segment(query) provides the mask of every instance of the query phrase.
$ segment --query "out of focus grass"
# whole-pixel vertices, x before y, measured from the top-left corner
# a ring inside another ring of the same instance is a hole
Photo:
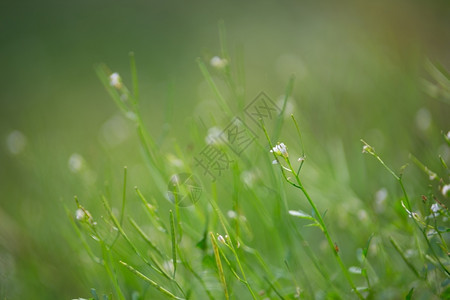
[[[303,173],[305,183],[322,211],[327,210],[327,224],[336,238],[347,266],[356,263],[356,249],[363,247],[372,233],[380,243],[391,235],[397,238],[402,248],[415,250],[410,234],[401,232],[411,224],[400,205],[401,192],[395,181],[375,161],[361,155],[361,137],[374,147],[387,164],[397,171],[407,162],[410,152],[433,170],[440,170],[439,154],[448,163],[450,153],[442,134],[449,130],[449,105],[444,92],[432,93],[423,80],[439,85],[426,67],[428,58],[449,70],[449,8],[445,1],[363,4],[354,2],[317,4],[309,2],[211,3],[184,4],[173,1],[162,3],[48,2],[44,3],[3,4],[1,9],[0,72],[0,135],[3,141],[0,151],[0,297],[7,299],[42,299],[88,297],[90,288],[96,288],[99,294],[113,292],[113,287],[104,270],[89,259],[66,216],[64,206],[76,210],[73,198],[75,194],[95,217],[107,216],[99,195],[104,194],[114,207],[120,211],[123,166],[128,166],[128,194],[127,212],[143,224],[148,221],[139,212],[140,206],[132,187],[137,185],[149,199],[158,187],[151,181],[133,124],[121,115],[100,84],[93,69],[94,63],[105,62],[131,86],[127,54],[132,49],[138,58],[142,119],[164,156],[180,157],[188,165],[204,145],[206,130],[198,120],[203,118],[209,127],[226,125],[227,119],[217,107],[216,100],[196,64],[197,56],[207,63],[213,55],[221,54],[216,22],[221,18],[226,22],[231,63],[242,54],[245,71],[245,104],[262,90],[276,100],[282,94],[292,73],[296,75],[292,102],[293,110],[302,130],[307,157]],[[248,242],[259,250],[270,266],[287,272],[283,261],[296,254],[297,248],[284,250],[282,242],[276,250],[259,223],[266,222],[273,227],[271,234],[281,234],[272,220],[263,220],[248,207],[245,214],[252,237],[266,237],[268,241],[249,238]],[[306,202],[298,201],[299,194],[286,185],[272,186],[274,180],[267,178],[271,166],[264,166],[253,188],[263,207],[271,213],[277,209],[275,200],[265,194],[263,186],[282,190],[291,208],[310,212]],[[379,293],[378,297],[404,297],[415,280],[399,256],[398,263],[387,270],[385,276],[392,285]],[[413,205],[420,206],[421,195],[429,195],[427,178],[413,165],[405,170],[404,181]],[[218,198],[225,213],[231,206],[233,171],[217,181]],[[287,119],[280,139],[300,155],[299,144],[291,123]],[[318,229],[299,227],[321,257]],[[128,290],[140,290],[142,283],[131,275],[118,279]],[[68,161],[75,152],[84,158],[83,169],[71,172]],[[159,195],[157,200],[167,225],[171,204]],[[18,131],[24,136],[24,148],[11,146],[11,133]],[[378,211],[374,201],[380,190],[388,192],[385,207]],[[210,69],[232,106],[235,100],[223,87],[220,73]],[[305,267],[307,277],[318,278],[317,271],[310,275],[311,263],[306,261],[304,266],[290,266],[297,271]],[[118,240],[120,254],[133,255],[122,240]],[[262,164],[272,157],[259,152],[256,162]],[[258,144],[267,148],[262,132],[258,132]],[[260,165],[237,171],[257,171]],[[208,205],[206,197],[198,205]],[[385,246],[395,253],[388,241]],[[133,229],[125,219],[127,230]]]

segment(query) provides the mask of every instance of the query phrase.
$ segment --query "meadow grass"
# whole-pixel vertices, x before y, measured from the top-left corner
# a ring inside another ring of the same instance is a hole
[[[100,80],[121,112],[135,127],[139,145],[128,145],[140,148],[147,171],[148,186],[130,188],[134,184],[128,180],[128,169],[124,167],[121,201],[115,201],[116,196],[104,192],[95,199],[75,199],[76,208],[65,208],[81,246],[90,259],[92,278],[103,272],[103,289],[92,285],[91,299],[432,299],[450,298],[448,234],[448,208],[449,168],[441,157],[441,170],[431,170],[417,158],[411,155],[411,162],[425,174],[419,183],[429,192],[420,198],[410,198],[407,191],[408,181],[403,179],[404,167],[398,173],[386,164],[372,146],[362,140],[363,155],[373,156],[393,182],[398,184],[398,194],[390,196],[384,209],[380,212],[375,204],[356,203],[349,186],[344,186],[338,181],[313,182],[312,177],[323,169],[314,162],[316,153],[309,153],[302,139],[302,128],[294,115],[285,118],[288,101],[295,87],[295,77],[291,77],[287,85],[280,111],[270,125],[262,120],[252,128],[257,133],[254,142],[238,156],[221,143],[212,143],[233,160],[220,176],[213,180],[199,167],[194,158],[207,144],[204,139],[209,127],[224,126],[236,116],[246,124],[252,123],[244,111],[246,104],[245,73],[241,57],[233,59],[227,49],[224,26],[220,23],[221,64],[210,66],[201,58],[196,61],[221,110],[193,124],[188,133],[196,151],[185,154],[181,145],[169,141],[166,135],[156,140],[145,126],[140,105],[139,84],[134,54],[130,54],[131,88],[126,87],[125,80],[102,64],[96,68]],[[201,187],[201,195],[191,206],[180,206],[177,192],[170,203],[167,195],[169,178],[183,172],[196,175],[196,181]],[[216,82],[218,77],[225,85],[226,93],[234,102],[230,101]],[[91,214],[92,210],[98,211],[99,202],[103,205],[103,213]],[[449,134],[442,134],[442,140],[449,144]],[[336,204],[331,200],[337,198],[344,198]],[[350,206],[340,206],[347,201]]]

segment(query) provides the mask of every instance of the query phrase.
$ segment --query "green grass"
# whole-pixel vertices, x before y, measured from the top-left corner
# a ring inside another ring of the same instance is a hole
[[[188,3],[128,3],[121,7],[107,3],[99,10],[86,10],[82,3],[73,3],[61,10],[60,4],[40,5],[40,9],[17,7],[20,14],[9,13],[4,20],[10,29],[2,41],[2,74],[0,133],[0,290],[0,299],[360,299],[445,299],[449,297],[448,196],[442,192],[449,183],[450,80],[445,37],[448,21],[445,2],[327,3],[261,1],[257,7],[252,3]],[[255,139],[238,155],[221,140],[216,148],[227,155],[227,168],[213,180],[196,161],[207,149],[207,140],[240,119],[247,128],[246,136]],[[271,120],[252,118],[244,111],[262,91],[280,107]],[[122,78],[112,87],[110,75],[117,71]],[[215,25],[218,18],[227,19],[227,33],[223,22],[219,22],[219,37]],[[185,180],[190,185],[176,186],[176,180]],[[129,48],[135,50],[128,59],[124,57]],[[191,198],[182,196],[192,188]],[[287,145],[287,156],[280,144]],[[32,31],[23,30],[33,23]]]
[[[199,58],[197,63],[220,108],[181,133],[188,136],[195,150],[185,154],[183,145],[163,134],[157,141],[147,130],[140,107],[139,84],[134,57],[131,53],[131,90],[124,84],[125,78],[113,86],[108,80],[112,72],[103,65],[97,67],[97,72],[104,86],[123,114],[136,130],[137,142],[127,147],[139,147],[146,170],[134,175],[148,177],[145,186],[134,187],[135,193],[129,192],[133,183],[127,177],[127,167],[124,172],[121,209],[115,210],[110,206],[115,197],[106,190],[98,196],[75,200],[83,216],[77,220],[68,213],[79,240],[79,249],[74,249],[79,255],[86,253],[91,259],[79,267],[93,272],[88,278],[96,278],[101,271],[105,274],[99,287],[92,280],[93,296],[103,293],[118,299],[361,299],[433,299],[450,297],[448,243],[448,196],[441,192],[448,180],[449,170],[442,157],[439,169],[432,171],[412,155],[413,165],[395,171],[384,162],[375,149],[364,141],[357,147],[375,158],[380,164],[372,164],[369,156],[361,158],[367,161],[365,180],[376,183],[380,175],[391,192],[372,201],[369,189],[358,197],[347,178],[353,163],[346,161],[342,146],[338,143],[329,150],[332,161],[329,166],[317,161],[316,152],[307,150],[310,146],[301,137],[310,133],[297,123],[295,113],[286,119],[285,112],[289,98],[296,88],[294,76],[288,81],[280,112],[271,123],[261,121],[263,130],[256,124],[249,125],[256,134],[256,140],[238,156],[222,144],[217,146],[233,161],[214,181],[198,167],[194,158],[206,145],[204,138],[208,127],[225,125],[236,115],[248,126],[252,121],[244,113],[245,83],[241,74],[244,68],[241,62],[234,64],[226,49],[224,28],[221,24],[221,57],[226,60],[225,65],[215,69]],[[167,184],[171,175],[183,172],[192,173],[201,181],[202,195],[193,206],[181,207],[167,200]],[[414,174],[414,197],[409,196],[410,182],[404,173],[415,166],[426,175]],[[287,144],[287,152],[274,148],[278,141]],[[331,167],[337,176],[320,175]],[[440,138],[448,144],[449,138],[443,133]],[[225,83],[224,87],[218,87],[216,78]],[[376,173],[380,167],[385,169],[385,173]],[[421,198],[417,190],[426,191]],[[104,209],[97,208],[102,201]],[[174,157],[180,161],[173,164]]]

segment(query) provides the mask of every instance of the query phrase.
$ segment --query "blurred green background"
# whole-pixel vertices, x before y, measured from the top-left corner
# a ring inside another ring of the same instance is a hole
[[[129,165],[131,185],[145,185],[146,179],[139,175],[142,162],[134,132],[126,120],[122,119],[96,76],[93,65],[103,62],[130,82],[128,51],[136,53],[141,90],[143,117],[151,134],[158,138],[166,129],[183,151],[193,146],[186,129],[197,117],[221,112],[207,109],[214,96],[208,89],[195,61],[198,56],[207,61],[220,52],[217,22],[224,20],[230,52],[243,48],[247,84],[246,103],[261,91],[266,91],[274,100],[283,94],[290,75],[295,72],[294,111],[304,132],[306,147],[310,158],[324,170],[323,176],[343,176],[333,166],[333,158],[342,147],[348,166],[348,185],[362,198],[370,198],[380,187],[391,184],[391,179],[378,174],[379,168],[370,162],[371,175],[365,172],[359,139],[363,138],[375,147],[394,168],[404,165],[410,151],[433,167],[439,166],[438,155],[450,156],[448,148],[443,147],[441,133],[450,130],[448,99],[439,94],[426,93],[422,79],[434,81],[425,68],[427,58],[450,69],[450,5],[448,1],[282,1],[211,1],[197,2],[175,1],[8,1],[0,5],[0,299],[70,299],[87,294],[96,275],[86,274],[74,250],[78,245],[62,204],[73,208],[73,194],[85,199],[100,194],[105,181],[109,181],[114,192],[120,195],[120,181],[123,165]],[[82,175],[70,171],[68,163],[72,153],[81,153],[90,172]],[[173,100],[173,115],[165,118],[169,97]],[[203,145],[193,145],[197,152]]]

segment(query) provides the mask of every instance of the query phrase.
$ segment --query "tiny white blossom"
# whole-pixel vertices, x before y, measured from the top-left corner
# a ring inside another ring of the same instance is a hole
[[[368,215],[366,211],[362,209],[358,211],[357,214],[359,220],[362,221],[366,221],[368,219]]]
[[[288,154],[286,145],[284,143],[280,143],[276,145],[269,151],[271,152],[281,156],[288,157]]]
[[[450,139],[450,131],[448,131],[446,135],[447,139]]]
[[[370,148],[370,146],[366,145],[364,145],[362,149],[362,153],[368,153],[368,151]]]
[[[211,66],[218,69],[223,69],[228,63],[229,62],[225,59],[218,56],[215,56],[211,58],[210,63]]]
[[[298,158],[298,162],[302,162],[305,161],[305,157],[303,156]]]
[[[432,236],[438,233],[437,232],[435,229],[431,229],[427,231],[427,236]]]
[[[407,249],[404,254],[406,258],[411,258],[417,255],[417,250],[411,249]]]
[[[434,203],[431,207],[431,211],[434,213],[436,213],[441,209],[439,205],[440,204]]]
[[[272,163],[273,164],[275,165],[279,163],[278,162],[277,160],[273,160]]]
[[[73,153],[70,157],[68,161],[68,165],[70,170],[75,173],[76,173],[82,170],[84,164],[84,160],[82,156],[81,155],[77,153]]]
[[[85,216],[85,212],[81,209],[77,209],[75,215],[77,220],[82,220]]]
[[[121,79],[120,75],[116,72],[114,73],[112,73],[109,77],[110,81],[110,85],[118,89],[122,87]]]
[[[350,268],[348,269],[350,273],[356,274],[360,274],[362,273],[362,269],[360,267],[354,266],[350,266],[352,267],[348,267]]]
[[[23,151],[27,143],[27,139],[23,133],[17,130],[15,130],[9,134],[6,140],[7,147],[10,152],[15,155],[19,154]]]
[[[221,235],[220,234],[217,238],[219,242],[226,244],[226,242],[223,236]]]
[[[258,171],[257,169],[255,170],[247,170],[243,172],[242,172],[240,177],[243,182],[249,187],[252,187],[254,184],[258,179]]]
[[[443,186],[441,191],[444,196],[448,196],[447,195],[450,191],[450,184],[445,185]]]
[[[133,112],[130,111],[126,112],[125,116],[130,120],[135,121],[137,120],[137,115]]]
[[[235,219],[237,217],[237,213],[233,210],[229,210],[227,213],[228,217],[232,219]]]
[[[205,142],[208,144],[214,144],[219,145],[224,143],[224,141],[221,135],[223,132],[224,131],[217,127],[212,127],[208,129],[207,135],[205,138]]]

